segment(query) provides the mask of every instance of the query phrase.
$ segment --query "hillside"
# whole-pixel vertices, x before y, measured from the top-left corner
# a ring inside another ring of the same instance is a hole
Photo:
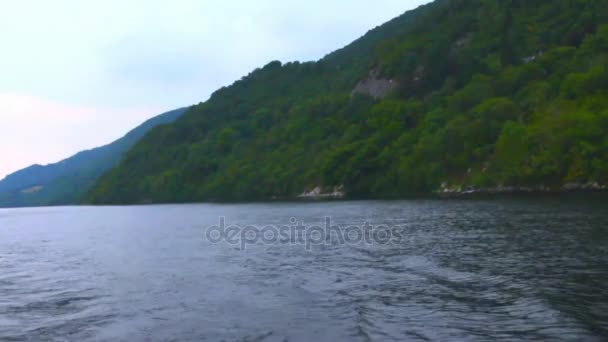
[[[0,181],[0,207],[8,207],[77,204],[80,199],[103,173],[118,163],[124,154],[128,150],[151,129],[159,125],[173,122],[186,111],[186,107],[162,114],[151,119],[134,129],[121,138],[107,145],[78,153],[71,157],[56,163],[44,166],[40,165],[34,165],[11,174]]]
[[[305,63],[272,62],[213,94],[207,102],[195,106],[174,123],[153,129],[129,151],[120,164],[105,174],[85,199],[91,203],[136,203],[258,200],[293,197],[313,188],[344,191],[348,198],[386,198],[433,192],[441,188],[514,186],[561,187],[570,184],[608,184],[608,2],[591,0],[436,0],[374,29],[360,39],[318,61]]]

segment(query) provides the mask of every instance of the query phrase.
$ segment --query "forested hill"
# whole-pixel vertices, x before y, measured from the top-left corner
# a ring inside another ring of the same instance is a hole
[[[128,150],[151,129],[159,125],[173,122],[186,111],[186,108],[180,108],[157,116],[145,122],[128,133],[123,137],[107,145],[78,153],[71,157],[56,163],[45,165],[33,165],[9,175],[0,181],[0,207],[10,207],[77,204],[95,183],[98,178],[106,171],[116,165]]]
[[[120,203],[255,200],[295,197],[307,189],[340,187],[351,198],[384,198],[431,192],[443,187],[463,185],[485,187],[502,185],[559,187],[569,183],[608,184],[608,0],[438,0],[376,28],[352,44],[314,63],[271,63],[212,95],[208,101],[194,107],[173,124],[151,130],[126,156],[118,166],[104,175],[85,200],[92,203]]]

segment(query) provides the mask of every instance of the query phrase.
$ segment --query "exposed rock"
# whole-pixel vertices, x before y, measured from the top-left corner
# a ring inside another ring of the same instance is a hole
[[[526,186],[509,186],[499,185],[492,187],[486,187],[480,188],[469,186],[456,185],[450,186],[447,182],[443,182],[437,192],[442,197],[460,197],[475,194],[511,194],[534,193],[556,193],[582,191],[604,191],[608,190],[608,186],[599,184],[596,182],[590,182],[585,184],[581,183],[569,183],[559,187],[549,187],[544,185]]]
[[[540,51],[539,52],[533,55],[529,56],[523,58],[522,61],[527,64],[528,63],[532,62],[538,58],[539,57],[543,55],[543,53],[544,52]]]
[[[607,189],[607,185],[600,185],[599,183],[595,182],[590,182],[586,183],[569,183],[562,186],[562,190],[568,191],[587,190],[603,190]]]
[[[417,82],[423,79],[425,74],[426,69],[425,68],[423,65],[419,65],[415,70],[413,74],[412,80],[415,82]]]
[[[563,184],[562,189],[565,190],[569,191],[576,190],[584,188],[584,185],[579,183],[568,183],[564,185]]]
[[[334,186],[331,191],[324,191],[322,187],[318,186],[313,189],[309,191],[305,191],[297,197],[299,198],[306,199],[337,199],[345,197],[343,184],[339,186]]]
[[[397,82],[391,79],[381,79],[378,70],[372,70],[369,75],[366,79],[360,81],[356,86],[351,93],[351,96],[358,94],[366,94],[371,96],[376,99],[381,99],[385,97],[393,90],[398,86]]]
[[[472,33],[467,33],[461,37],[453,43],[449,52],[449,58],[452,60],[458,56],[461,51],[462,50],[469,46],[471,42],[473,37]]]
[[[458,49],[467,46],[471,41],[473,37],[471,33],[467,33],[455,42],[454,41],[453,48],[454,49]]]

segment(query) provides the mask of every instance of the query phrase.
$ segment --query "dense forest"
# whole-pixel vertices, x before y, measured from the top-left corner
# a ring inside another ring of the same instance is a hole
[[[339,185],[349,198],[387,198],[434,192],[443,187],[545,186],[558,188],[570,183],[608,184],[608,0],[437,0],[378,27],[350,45],[315,62],[272,62],[213,94],[209,100],[192,108],[174,123],[155,128],[130,150],[120,164],[102,177],[85,199],[88,203],[118,203],[261,200],[275,198],[292,198],[316,185],[330,190]]]

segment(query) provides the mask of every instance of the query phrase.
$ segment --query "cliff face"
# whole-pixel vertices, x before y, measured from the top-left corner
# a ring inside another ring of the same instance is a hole
[[[392,79],[384,79],[380,78],[378,70],[372,70],[367,78],[359,82],[351,93],[351,95],[364,94],[368,95],[376,99],[381,99],[385,97],[398,87],[398,83]]]

